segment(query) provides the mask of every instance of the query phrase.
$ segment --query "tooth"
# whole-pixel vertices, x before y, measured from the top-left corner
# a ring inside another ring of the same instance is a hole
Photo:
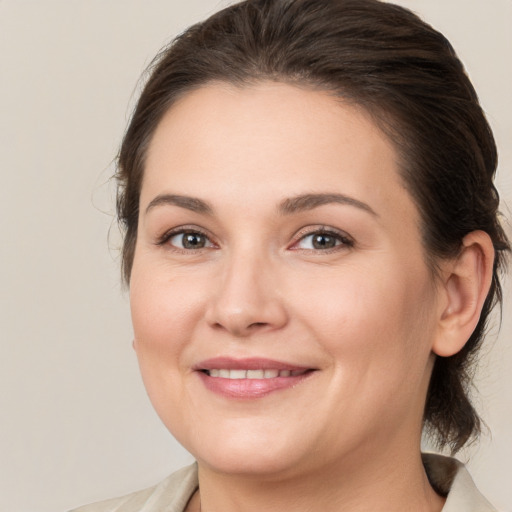
[[[235,370],[233,369],[229,371],[229,378],[232,379],[245,379],[247,376],[247,371],[245,370]]]
[[[296,376],[304,374],[306,370],[297,370],[259,369],[248,370],[236,369],[211,369],[206,371],[210,377],[216,377],[234,379],[257,379],[270,378],[283,377]]]
[[[247,378],[252,379],[263,379],[264,377],[264,371],[262,370],[247,370]]]

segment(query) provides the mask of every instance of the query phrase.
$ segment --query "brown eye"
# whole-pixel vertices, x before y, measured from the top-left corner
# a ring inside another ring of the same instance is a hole
[[[213,246],[208,237],[203,234],[199,232],[182,232],[176,234],[169,238],[169,243],[175,247],[182,249],[195,250],[200,249]]]
[[[329,231],[318,230],[320,231],[312,232],[304,236],[293,246],[296,249],[320,251],[324,251],[337,248],[350,247],[354,245],[353,241],[349,238],[340,233]]]
[[[314,249],[327,249],[335,247],[339,241],[335,237],[328,234],[314,234],[312,238],[311,242]]]

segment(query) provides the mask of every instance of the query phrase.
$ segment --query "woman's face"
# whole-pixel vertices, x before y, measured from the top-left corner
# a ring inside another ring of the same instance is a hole
[[[366,114],[322,92],[272,82],[241,88],[216,83],[187,94],[165,115],[150,143],[140,201],[139,229],[131,280],[131,300],[135,347],[146,388],[154,406],[166,426],[201,463],[224,472],[283,474],[356,460],[403,446],[418,448],[424,402],[432,364],[431,350],[439,314],[436,288],[424,259],[417,208],[399,180],[396,150]]]

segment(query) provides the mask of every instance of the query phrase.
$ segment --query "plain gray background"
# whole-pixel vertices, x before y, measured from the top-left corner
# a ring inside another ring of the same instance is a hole
[[[0,510],[15,512],[55,512],[150,485],[191,460],[164,429],[145,396],[131,344],[131,331],[126,293],[121,290],[118,268],[119,237],[113,223],[114,188],[108,180],[114,169],[113,160],[136,97],[136,85],[142,71],[162,45],[188,26],[229,3],[213,0],[0,0],[0,173],[0,281],[2,289],[0,297]],[[507,217],[512,198],[512,0],[399,0],[446,34],[467,66],[495,132],[501,155],[498,183]],[[512,510],[512,376],[512,295],[508,284],[501,335],[490,339],[478,378],[479,408],[493,433],[476,447],[460,455],[463,460],[471,456],[470,469],[480,489],[499,507]]]

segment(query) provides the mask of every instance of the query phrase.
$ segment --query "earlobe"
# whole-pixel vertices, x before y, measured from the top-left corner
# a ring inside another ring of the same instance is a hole
[[[442,283],[445,298],[440,314],[437,334],[432,349],[435,354],[444,357],[452,356],[461,350],[473,332],[480,318],[480,314],[491,284],[494,259],[494,250],[492,242],[488,234],[482,231],[474,231],[464,237],[461,250],[458,256],[447,264]]]

